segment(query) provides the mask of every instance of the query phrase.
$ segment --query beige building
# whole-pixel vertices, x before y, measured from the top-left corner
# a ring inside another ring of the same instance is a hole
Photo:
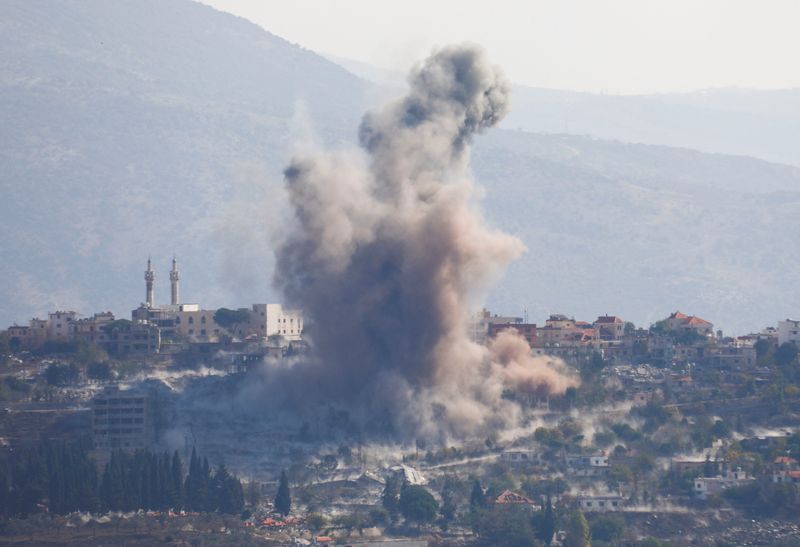
[[[73,311],[57,311],[48,314],[48,319],[32,318],[27,326],[21,326],[15,325],[8,328],[9,339],[23,348],[37,348],[47,341],[60,341],[65,342],[73,340],[78,314]]]
[[[73,311],[57,311],[49,314],[48,327],[48,340],[65,341],[71,339],[74,332],[74,322],[79,315]]]
[[[597,331],[600,338],[604,340],[619,340],[625,335],[625,321],[616,316],[611,316],[605,315],[603,316],[599,316],[593,324],[593,326]]]
[[[76,340],[94,345],[101,346],[109,339],[105,327],[115,319],[111,312],[102,312],[94,314],[91,318],[78,319],[74,323],[73,335]]]

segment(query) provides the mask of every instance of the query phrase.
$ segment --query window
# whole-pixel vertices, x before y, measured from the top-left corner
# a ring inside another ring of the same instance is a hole
[[[206,324],[206,316],[202,316],[201,319],[201,324]]]
[[[195,323],[194,322],[194,320],[193,316],[190,316],[188,319],[188,323],[191,324]]]

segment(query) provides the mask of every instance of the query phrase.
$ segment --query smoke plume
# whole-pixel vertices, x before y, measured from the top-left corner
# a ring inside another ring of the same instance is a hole
[[[514,333],[503,333],[487,347],[472,342],[467,335],[470,305],[524,248],[518,239],[487,227],[478,209],[468,167],[470,142],[475,134],[496,124],[508,110],[510,86],[497,68],[487,63],[481,50],[473,46],[452,46],[436,52],[410,74],[408,95],[398,101],[366,114],[358,132],[362,151],[316,152],[295,157],[285,171],[289,198],[296,215],[296,227],[278,250],[275,280],[288,302],[304,309],[314,356],[284,370],[283,384],[288,401],[321,400],[362,410],[364,415],[387,416],[400,434],[421,436],[474,434],[489,428],[504,427],[518,417],[519,406],[502,395],[509,390],[545,395],[562,393],[572,382],[555,361],[531,357],[527,343]]]

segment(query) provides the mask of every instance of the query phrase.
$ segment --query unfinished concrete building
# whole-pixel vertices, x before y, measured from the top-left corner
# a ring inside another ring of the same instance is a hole
[[[142,449],[149,447],[154,442],[154,431],[150,395],[146,390],[140,389],[121,390],[117,387],[107,387],[92,400],[92,426],[94,445],[95,450],[108,451],[115,449],[125,449],[129,450]]]

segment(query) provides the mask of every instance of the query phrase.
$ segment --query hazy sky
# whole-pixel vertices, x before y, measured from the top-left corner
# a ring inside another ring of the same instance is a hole
[[[767,88],[800,87],[800,0],[427,0],[203,0],[209,5],[245,17],[282,37],[316,51],[367,62],[380,67],[404,70],[435,46],[465,40],[481,43],[515,82],[537,86],[612,93],[663,92],[727,86]]]

